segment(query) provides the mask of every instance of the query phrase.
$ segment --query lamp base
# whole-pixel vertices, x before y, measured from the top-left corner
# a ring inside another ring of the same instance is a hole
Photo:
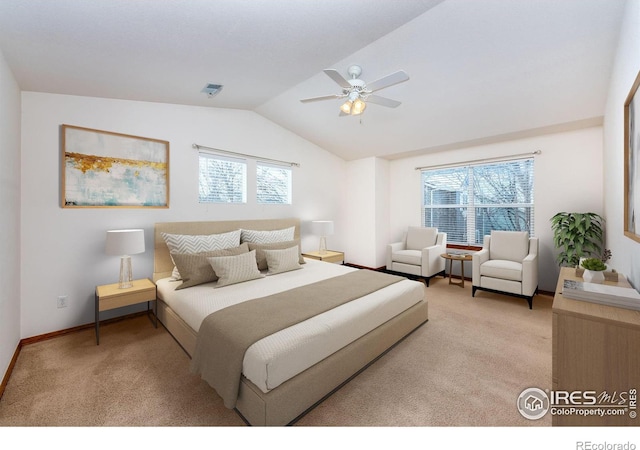
[[[327,252],[326,237],[322,236],[320,239],[319,248],[319,254],[321,255],[325,255]]]
[[[120,269],[119,282],[119,288],[122,289],[129,288],[133,286],[132,279],[132,272],[131,257],[126,255],[121,257]]]

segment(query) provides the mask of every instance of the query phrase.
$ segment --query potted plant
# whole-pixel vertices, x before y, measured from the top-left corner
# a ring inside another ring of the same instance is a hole
[[[604,272],[607,267],[601,259],[597,258],[586,258],[582,260],[581,265],[584,269],[583,279],[588,282],[597,283],[601,283],[605,281]]]
[[[600,215],[591,212],[581,213],[560,212],[554,215],[551,219],[551,224],[553,232],[553,239],[555,247],[561,250],[557,257],[557,262],[562,266],[577,267],[581,257],[599,257],[602,252],[604,241],[604,235],[603,228],[604,220]]]

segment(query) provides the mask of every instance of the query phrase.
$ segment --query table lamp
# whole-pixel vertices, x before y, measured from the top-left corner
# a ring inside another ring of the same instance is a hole
[[[326,240],[326,236],[332,235],[334,231],[334,225],[333,221],[323,220],[318,221],[312,221],[312,229],[313,233],[320,236],[319,250],[319,254],[322,255],[326,254],[327,250]]]
[[[132,272],[131,257],[128,255],[141,253],[145,252],[144,229],[127,229],[123,230],[108,230],[107,234],[105,250],[108,255],[121,255],[119,282],[119,288],[123,289],[132,287]]]

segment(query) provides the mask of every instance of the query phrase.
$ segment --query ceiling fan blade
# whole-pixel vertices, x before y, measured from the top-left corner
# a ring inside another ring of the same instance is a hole
[[[336,70],[334,69],[325,69],[324,72],[326,74],[331,78],[339,85],[343,88],[346,89],[350,89],[351,87],[350,83]]]
[[[400,105],[401,103],[402,102],[375,95],[369,95],[366,101],[372,103],[377,104],[388,107],[394,108]]]
[[[315,97],[303,99],[299,100],[303,103],[312,102],[316,101],[334,99],[338,98],[342,98],[345,96],[342,94],[333,94],[331,95],[330,95]]]
[[[408,74],[404,71],[400,70],[367,84],[366,88],[368,91],[373,92],[408,80],[409,78]]]

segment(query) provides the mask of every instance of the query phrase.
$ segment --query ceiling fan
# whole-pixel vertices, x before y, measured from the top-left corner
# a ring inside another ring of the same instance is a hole
[[[339,98],[339,99],[346,98],[346,100],[340,107],[340,115],[360,115],[365,110],[367,102],[393,108],[399,106],[401,102],[380,96],[372,93],[385,88],[408,80],[409,76],[404,71],[400,70],[367,84],[359,78],[362,72],[361,66],[353,65],[348,68],[349,79],[344,78],[336,69],[325,69],[324,72],[342,88],[342,93],[309,98],[300,100],[302,103]]]

